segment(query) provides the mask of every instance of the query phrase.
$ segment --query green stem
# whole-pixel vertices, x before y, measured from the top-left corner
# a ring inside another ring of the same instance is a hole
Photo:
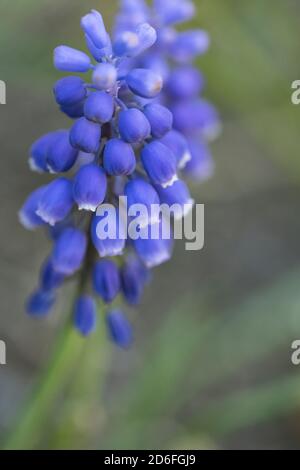
[[[62,388],[62,384],[65,384],[74,369],[79,362],[86,340],[77,333],[68,322],[57,342],[54,349],[55,352],[50,361],[49,365],[39,379],[34,392],[24,407],[24,410],[9,436],[4,444],[3,448],[7,450],[14,449],[20,450],[36,448],[41,438],[47,418],[51,410],[51,406],[54,402]]]

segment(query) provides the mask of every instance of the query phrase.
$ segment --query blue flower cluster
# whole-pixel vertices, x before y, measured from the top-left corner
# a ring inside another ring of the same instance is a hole
[[[52,251],[41,268],[38,287],[27,301],[27,312],[36,318],[50,313],[55,302],[58,290],[67,278],[80,273],[80,292],[74,307],[74,324],[81,334],[88,335],[94,330],[96,322],[96,298],[111,306],[106,313],[106,323],[112,340],[125,349],[132,341],[132,327],[121,309],[117,304],[120,292],[129,306],[138,304],[150,277],[150,269],[170,259],[172,252],[172,240],[159,235],[154,239],[148,236],[128,241],[125,235],[128,228],[122,221],[122,217],[117,218],[119,226],[115,237],[99,238],[97,229],[103,218],[98,209],[108,203],[115,204],[119,195],[127,196],[128,210],[135,204],[142,204],[150,209],[152,204],[164,203],[170,206],[176,203],[183,206],[192,200],[186,183],[177,176],[182,171],[203,176],[209,155],[204,138],[217,123],[217,116],[210,105],[194,98],[202,86],[202,78],[198,71],[185,63],[208,48],[208,36],[203,32],[177,33],[171,25],[191,16],[193,9],[192,3],[186,0],[174,1],[165,0],[155,1],[155,15],[151,14],[143,0],[123,0],[113,41],[107,32],[100,13],[93,10],[81,19],[81,25],[91,57],[84,52],[64,45],[54,49],[54,65],[58,70],[74,74],[60,79],[54,86],[54,95],[60,110],[73,120],[70,128],[51,131],[37,140],[31,147],[29,164],[32,170],[58,175],[51,182],[40,187],[30,194],[20,211],[20,221],[28,229],[45,227],[53,243]],[[156,224],[161,235],[162,220],[149,219],[142,228],[149,231],[151,224]],[[170,57],[181,63],[174,71],[169,66]],[[162,92],[164,78],[167,86]],[[184,115],[188,111],[188,120]]]
[[[128,62],[128,66],[132,67],[134,62],[143,67],[150,68],[162,76],[164,83],[164,88],[155,101],[165,105],[173,113],[173,130],[163,138],[162,142],[171,147],[174,152],[182,152],[179,166],[185,176],[198,181],[202,181],[210,177],[214,170],[214,163],[209,148],[209,143],[220,135],[221,125],[218,113],[214,106],[201,96],[205,87],[205,79],[199,69],[192,64],[196,58],[206,53],[210,45],[209,34],[201,29],[182,31],[175,30],[177,25],[193,18],[196,11],[193,1],[189,0],[153,0],[151,8],[144,0],[121,0],[121,8],[116,20],[115,31],[116,38],[129,30],[133,31],[140,22],[147,22],[153,26],[157,32],[157,40],[153,47],[147,50],[137,58],[131,58]],[[188,151],[184,151],[185,147],[181,136],[184,135],[188,144]]]

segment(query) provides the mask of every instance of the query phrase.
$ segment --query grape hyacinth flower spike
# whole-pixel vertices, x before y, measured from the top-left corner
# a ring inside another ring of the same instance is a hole
[[[108,34],[101,14],[94,9],[81,19],[81,26],[89,54],[62,44],[54,49],[54,65],[56,69],[70,74],[57,80],[53,88],[54,97],[59,108],[71,121],[67,129],[54,129],[35,141],[30,150],[29,166],[34,171],[53,174],[53,180],[32,192],[19,212],[20,221],[28,229],[44,228],[53,246],[40,272],[38,286],[28,300],[26,306],[28,314],[35,318],[49,315],[65,280],[79,275],[80,281],[73,313],[74,328],[85,337],[96,328],[97,302],[105,306],[106,324],[110,338],[121,348],[128,348],[132,341],[132,328],[121,304],[138,305],[150,277],[150,269],[170,259],[172,251],[172,234],[166,240],[161,236],[163,221],[159,216],[152,216],[152,205],[192,205],[192,199],[185,183],[180,179],[183,167],[190,161],[189,172],[196,166],[199,173],[204,166],[204,162],[192,164],[194,154],[197,160],[201,160],[194,135],[192,153],[187,139],[179,132],[182,110],[178,109],[174,120],[172,110],[188,101],[203,88],[202,78],[194,69],[184,68],[174,72],[190,85],[191,93],[185,92],[179,83],[168,74],[167,54],[179,57],[181,63],[187,54],[189,58],[206,49],[207,37],[196,32],[176,35],[176,42],[168,41],[166,32],[172,33],[174,24],[191,17],[193,10],[192,3],[188,0],[182,2],[154,1],[158,23],[151,20],[150,10],[142,0],[124,0],[113,39]],[[132,211],[136,204],[145,208],[145,215],[139,215],[137,226],[140,232],[148,235],[143,239],[128,239],[129,223],[134,219]],[[202,109],[199,117],[197,101],[194,112],[202,127],[206,125],[205,117],[209,112],[211,123],[214,117],[211,109]],[[159,237],[151,240],[152,227],[157,229]],[[163,89],[163,77],[167,80],[167,88]]]
[[[207,179],[213,174],[214,165],[209,146],[209,142],[215,139],[219,134],[221,130],[220,118],[214,106],[203,97],[206,82],[204,76],[193,64],[194,60],[206,53],[210,45],[210,38],[207,32],[201,29],[178,31],[177,26],[193,18],[196,12],[193,0],[152,0],[150,7],[144,0],[120,0],[120,10],[115,23],[115,32],[116,38],[123,31],[134,30],[142,18],[156,29],[157,35],[157,41],[153,46],[135,59],[134,67],[148,67],[162,76],[164,81],[162,93],[157,97],[155,107],[159,104],[166,106],[173,113],[173,131],[178,133],[174,139],[178,141],[178,134],[185,143],[186,151],[182,154],[182,158],[178,157],[179,168],[186,177],[200,181]],[[170,138],[165,143],[174,152],[174,145],[179,145]],[[146,114],[151,124],[152,112],[147,111]],[[154,137],[160,137],[154,127]]]

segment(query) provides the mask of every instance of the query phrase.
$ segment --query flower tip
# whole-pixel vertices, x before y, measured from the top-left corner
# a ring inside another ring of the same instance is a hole
[[[166,182],[160,185],[164,188],[164,189],[169,187],[173,186],[173,185],[177,180],[178,182],[178,177],[176,173],[171,179]]]

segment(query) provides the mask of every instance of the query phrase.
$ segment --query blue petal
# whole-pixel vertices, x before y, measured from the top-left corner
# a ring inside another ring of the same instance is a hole
[[[99,124],[87,120],[84,116],[76,121],[70,131],[70,140],[71,144],[74,148],[79,149],[87,153],[97,153],[100,147],[101,135],[101,128]]]
[[[94,215],[91,228],[91,236],[95,247],[98,252],[100,257],[107,257],[121,255],[125,247],[126,231],[122,220],[119,219],[119,211],[110,205],[99,206],[96,214]]]
[[[85,103],[84,110],[85,117],[90,120],[101,124],[109,122],[112,118],[114,111],[114,103],[113,99],[111,95],[105,92],[99,91],[100,92],[95,92],[91,94],[88,98]]]
[[[215,166],[211,153],[207,144],[201,139],[197,138],[198,139],[190,139],[189,144],[191,152],[191,159],[184,168],[184,172],[188,177],[197,181],[204,181],[208,179],[213,175]]]
[[[90,69],[91,65],[90,59],[88,55],[83,52],[73,48],[66,46],[61,45],[54,49],[54,65],[57,69],[61,71],[76,72],[86,72]]]
[[[31,193],[27,198],[25,202],[19,212],[19,219],[22,225],[29,230],[33,230],[38,227],[43,225],[46,223],[36,214],[37,208],[38,210],[39,203],[46,190],[47,186],[48,185],[44,185]]]
[[[87,35],[95,46],[96,48],[101,49],[107,46],[108,42],[108,38],[102,16],[99,12],[95,10],[91,10],[91,12],[83,17],[82,16],[81,22],[81,26],[83,30]]]
[[[200,30],[192,30],[179,33],[175,41],[170,49],[170,53],[175,61],[183,63],[190,62],[195,59],[196,56],[204,54],[208,49],[210,44],[210,40],[209,36],[206,31]]]
[[[95,292],[102,298],[105,303],[111,303],[115,298],[118,294],[120,290],[120,277],[119,270],[117,266],[114,262],[110,260],[105,259],[99,261],[94,265],[93,272],[93,284]]]
[[[131,345],[133,338],[132,328],[131,325],[121,310],[113,310],[108,313],[106,318],[107,326],[110,336],[114,343],[120,347],[126,349]]]
[[[61,105],[67,106],[71,106],[81,101],[85,98],[87,93],[86,89],[84,85],[84,81],[79,77],[73,76],[65,77],[57,81],[54,86],[53,90],[57,103]]]
[[[149,105],[145,106],[144,110],[144,114],[145,114],[151,126],[151,133],[153,137],[158,139],[164,136],[168,132],[172,129],[173,121],[173,117],[171,112],[165,107],[159,104],[154,103]]]
[[[107,63],[101,63],[96,66],[92,76],[92,80],[94,85],[100,90],[111,91],[115,87],[117,79],[117,70],[113,64]]]
[[[104,152],[103,164],[105,169],[109,175],[119,176],[122,175],[128,175],[132,174],[135,169],[136,163],[135,155],[131,145],[127,143],[120,139],[110,139],[107,143],[105,147]]]
[[[74,178],[73,189],[73,195],[74,199],[78,205],[79,210],[83,209],[93,211],[95,211],[100,204],[104,201],[107,189],[107,181],[105,173],[102,168],[95,164],[91,163],[81,167]]]
[[[173,98],[179,100],[183,100],[193,98],[195,97],[203,90],[205,82],[203,75],[195,67],[187,66],[185,67],[181,67],[173,70],[166,84],[166,90],[169,95]]]
[[[72,228],[66,228],[61,234],[56,241],[53,250],[51,257],[51,261],[54,269],[58,272],[68,276],[74,274],[78,270],[79,270],[85,256],[87,245],[87,238],[84,232],[80,230]]]
[[[124,110],[120,112],[119,117],[119,131],[121,136],[124,141],[131,143],[135,143],[140,142],[149,137],[151,132],[151,128],[149,122],[143,113],[139,109],[131,108],[133,109]]]
[[[74,203],[72,195],[72,182],[64,178],[57,178],[57,179],[48,184],[44,193],[39,201],[38,208],[36,212],[43,220],[51,225],[55,225],[55,223],[60,221],[64,219],[70,212],[72,208]]]
[[[154,98],[159,94],[162,89],[163,83],[162,77],[158,74],[150,70],[144,69],[134,69],[126,76],[126,82],[130,90],[135,94],[144,98]]]
[[[86,295],[81,295],[77,300],[75,304],[74,311],[74,323],[76,328],[83,336],[87,336],[95,330],[96,324],[97,311],[96,306],[94,299],[90,296]]]
[[[41,269],[40,276],[40,284],[43,290],[48,291],[55,289],[56,289],[62,285],[64,280],[64,275],[55,271],[51,260],[50,258],[46,260]]]
[[[174,154],[176,158],[178,168],[180,169],[184,168],[188,161],[190,161],[191,157],[190,151],[187,140],[182,134],[175,130],[173,130],[168,133],[162,138],[161,137],[160,142],[167,146]]]
[[[142,151],[141,156],[142,161],[144,168],[148,175],[148,176],[153,183],[165,186],[171,185],[176,179],[176,159],[172,151],[162,143],[158,141],[154,141],[145,146]]]
[[[46,315],[50,312],[54,305],[56,299],[54,293],[50,291],[37,290],[30,296],[26,303],[26,310],[28,314],[34,317],[40,317]]]
[[[49,146],[47,158],[47,163],[48,167],[51,172],[65,172],[71,169],[76,161],[77,155],[77,151],[71,146],[69,138],[69,131],[66,130],[59,133],[56,140],[52,141],[51,145]]]

